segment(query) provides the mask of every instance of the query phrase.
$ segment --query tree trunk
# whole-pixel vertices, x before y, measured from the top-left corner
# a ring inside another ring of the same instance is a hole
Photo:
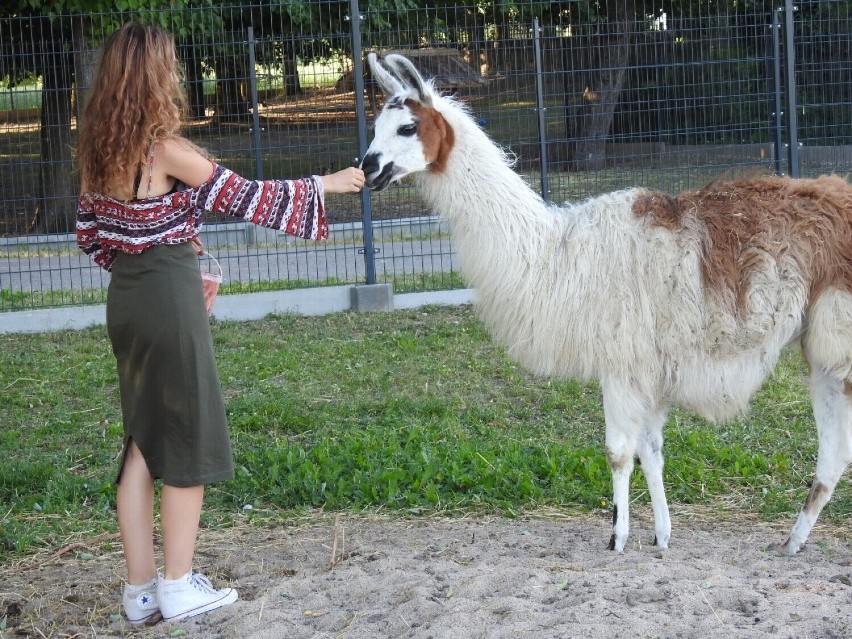
[[[56,51],[51,54],[47,54],[43,70],[40,136],[41,156],[40,169],[41,175],[39,205],[36,228],[40,233],[62,233],[71,232],[75,225],[77,185],[76,172],[70,169],[73,165],[71,133],[71,55],[61,51]]]
[[[295,58],[284,59],[282,64],[283,68],[283,79],[285,95],[290,96],[300,95],[303,91],[301,85],[297,66],[297,62]]]
[[[87,26],[83,18],[74,20],[72,36],[74,53],[73,57],[74,65],[74,108],[76,116],[77,130],[81,129],[83,118],[83,113],[91,85],[94,79],[95,68],[97,63],[97,50],[89,48],[86,36]]]
[[[479,75],[483,75],[483,69],[487,69],[487,62],[485,58],[485,52],[486,36],[485,25],[478,12],[473,11],[471,16],[473,24],[469,34],[469,51],[470,63]]]
[[[217,84],[216,89],[216,111],[215,115],[217,120],[227,122],[250,122],[250,103],[246,98],[245,83],[245,65],[240,63],[235,56],[227,56],[216,59]]]
[[[496,17],[493,27],[494,31],[494,36],[492,41],[488,43],[485,52],[485,59],[489,75],[492,75],[505,70],[505,44],[503,40],[508,31],[505,27],[504,19],[502,15]]]
[[[303,94],[298,71],[298,61],[296,47],[294,41],[290,40],[285,43],[282,62],[283,74],[283,85],[285,96],[295,96]]]
[[[593,65],[586,76],[588,80],[582,88],[582,95],[566,93],[566,109],[569,119],[567,123],[568,137],[573,140],[570,156],[574,167],[579,170],[597,170],[603,167],[606,159],[606,139],[611,128],[614,113],[624,83],[625,71],[630,59],[630,50],[636,22],[635,1],[609,0],[605,5],[607,17],[604,33],[589,39],[594,43],[592,50],[600,55],[592,55],[588,62]],[[579,100],[579,107],[573,109],[570,100]]]

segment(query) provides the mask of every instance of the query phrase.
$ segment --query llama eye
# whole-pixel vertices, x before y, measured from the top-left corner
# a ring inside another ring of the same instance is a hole
[[[398,134],[402,136],[413,136],[417,131],[417,123],[412,123],[407,125],[401,126],[398,130]]]

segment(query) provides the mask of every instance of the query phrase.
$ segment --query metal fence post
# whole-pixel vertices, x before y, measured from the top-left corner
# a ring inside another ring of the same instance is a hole
[[[782,161],[783,143],[783,108],[782,87],[781,68],[780,31],[781,27],[780,16],[781,9],[776,9],[773,13],[773,17],[771,25],[772,55],[773,103],[770,120],[771,136],[773,147],[774,162],[776,175],[783,175]]]
[[[797,9],[793,4],[793,0],[785,0],[784,10],[785,14],[785,82],[787,105],[788,153],[788,172],[791,177],[799,177],[800,174],[796,92],[795,64],[794,13]]]
[[[255,41],[252,26],[247,26],[247,35],[249,55],[249,78],[252,109],[252,138],[254,149],[256,169],[256,174],[255,179],[263,180],[263,171],[262,156],[260,148],[260,132],[257,82],[255,62],[256,58],[255,53]],[[247,224],[245,236],[248,245],[254,245],[256,238],[256,228],[254,224]]]
[[[359,165],[368,148],[367,137],[366,110],[364,95],[363,57],[360,27],[360,12],[357,0],[350,0],[352,53],[356,108],[359,156],[355,160]],[[363,247],[362,252],[364,257],[366,281],[367,285],[376,283],[375,255],[378,249],[374,249],[371,194],[365,187],[361,192]]]
[[[550,192],[548,180],[546,109],[544,101],[542,61],[540,39],[540,28],[538,18],[533,19],[533,34],[536,89],[536,106],[538,117],[538,130],[539,136],[541,197],[546,201],[550,201]]]

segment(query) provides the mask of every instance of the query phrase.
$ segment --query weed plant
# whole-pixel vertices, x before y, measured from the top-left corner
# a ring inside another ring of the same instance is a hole
[[[278,316],[247,323],[213,322],[212,328],[235,452],[236,478],[208,489],[203,524],[219,526],[258,517],[280,521],[309,509],[347,510],[388,509],[404,514],[494,512],[510,516],[543,506],[574,510],[609,509],[611,482],[603,446],[603,416],[597,384],[546,380],[529,375],[495,346],[469,307],[437,307],[387,313],[342,313],[319,317]],[[77,332],[0,335],[0,561],[114,530],[114,481],[123,439],[115,365],[104,327]],[[726,425],[712,425],[685,411],[672,411],[667,431],[665,477],[670,501],[715,507],[724,512],[754,511],[768,518],[792,518],[803,499],[813,471],[816,446],[809,399],[802,381],[807,372],[798,352],[789,352],[743,418]],[[852,511],[852,492],[844,481],[823,516],[840,520]],[[634,500],[648,501],[642,473],[632,479]]]

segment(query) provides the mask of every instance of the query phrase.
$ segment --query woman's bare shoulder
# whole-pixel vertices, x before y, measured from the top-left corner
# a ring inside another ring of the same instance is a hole
[[[208,180],[213,170],[212,162],[199,148],[183,137],[170,137],[158,142],[155,151],[156,162],[167,175],[176,179],[193,188],[199,186]]]
[[[205,156],[198,147],[185,138],[178,136],[173,136],[157,141],[155,147],[155,155],[159,157],[183,156],[195,154]]]

